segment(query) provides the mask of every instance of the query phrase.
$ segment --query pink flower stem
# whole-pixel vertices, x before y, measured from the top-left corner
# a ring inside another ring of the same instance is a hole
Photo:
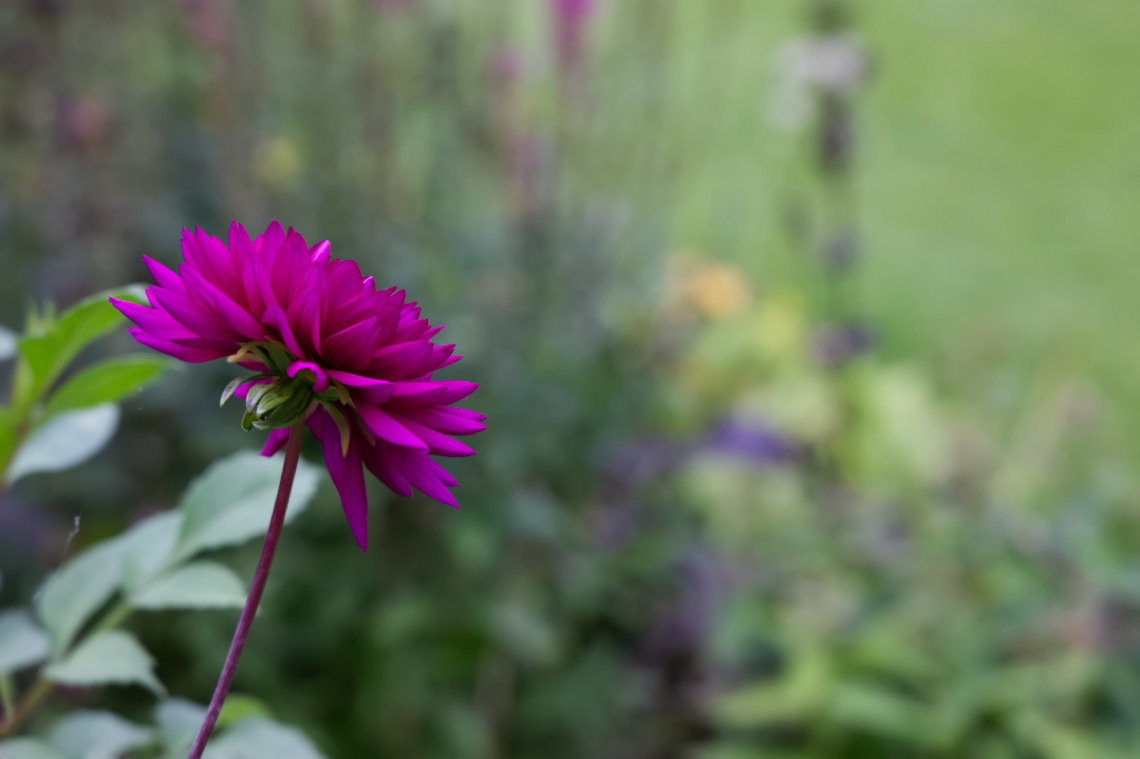
[[[187,759],[200,759],[213,731],[230,688],[259,603],[266,585],[275,552],[283,527],[286,510],[299,460],[301,444],[305,427],[303,419],[293,426],[290,430],[279,488],[274,508],[267,531],[266,538],[251,587],[205,719]]]

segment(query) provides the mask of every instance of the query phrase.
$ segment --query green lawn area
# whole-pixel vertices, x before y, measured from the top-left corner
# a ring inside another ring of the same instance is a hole
[[[942,359],[970,340],[1014,361],[1060,360],[1070,372],[1090,376],[1107,391],[1136,438],[1140,440],[1140,405],[1130,406],[1135,378],[1140,376],[1140,347],[1133,342],[1135,293],[1140,285],[1140,212],[1140,106],[1134,74],[1140,70],[1140,7],[1129,0],[987,2],[983,0],[875,0],[861,4],[858,24],[871,46],[877,72],[861,101],[858,169],[865,265],[859,276],[865,306],[884,334],[890,354]],[[796,142],[770,127],[763,108],[772,84],[773,48],[801,28],[803,4],[785,0],[771,3],[727,3],[690,9],[677,30],[676,108],[684,129],[683,172],[673,222],[677,243],[744,264],[762,283],[787,271],[788,247],[779,228],[777,208],[786,188]]]

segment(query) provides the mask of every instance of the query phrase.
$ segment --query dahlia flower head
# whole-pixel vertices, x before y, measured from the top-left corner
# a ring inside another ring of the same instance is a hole
[[[378,291],[372,277],[364,277],[355,261],[331,258],[329,241],[310,247],[299,233],[274,222],[255,240],[236,221],[230,225],[228,244],[199,230],[182,233],[183,260],[177,273],[148,257],[142,257],[157,283],[146,290],[150,307],[111,298],[113,305],[138,326],[129,331],[138,342],[187,363],[224,359],[257,373],[232,381],[222,394],[222,403],[235,394],[246,402],[243,426],[270,430],[262,455],[271,456],[285,446],[290,427],[302,419],[323,446],[325,460],[356,542],[365,550],[367,539],[367,502],[364,467],[397,495],[410,496],[414,488],[440,502],[457,507],[451,488],[458,483],[432,456],[461,457],[475,452],[452,436],[473,434],[484,429],[484,415],[450,405],[470,395],[478,386],[473,382],[433,379],[433,373],[460,360],[452,345],[436,345],[432,340],[444,327],[432,327],[414,302],[405,302],[405,292],[394,287]]]

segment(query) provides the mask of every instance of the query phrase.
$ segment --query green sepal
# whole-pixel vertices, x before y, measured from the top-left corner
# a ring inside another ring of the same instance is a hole
[[[252,386],[246,396],[246,410],[241,424],[246,431],[254,427],[265,430],[290,427],[305,416],[314,400],[314,394],[309,384],[303,380],[284,377],[278,377],[273,381]]]
[[[273,389],[277,381],[269,383],[262,383],[254,385],[248,391],[245,401],[247,411],[257,416],[258,414],[258,408],[262,398]]]
[[[331,403],[323,403],[324,407],[337,426],[340,433],[342,455],[347,456],[350,440],[350,429],[347,421],[343,413],[338,407]]]
[[[293,380],[282,378],[265,386],[266,390],[258,395],[257,401],[253,404],[256,408],[257,417],[264,417],[278,407],[284,404],[299,393],[304,391],[303,384]]]
[[[265,358],[264,362],[274,374],[281,376],[285,375],[289,365],[296,359],[293,356],[281,347],[273,343],[262,343],[260,346],[261,352]]]
[[[248,377],[241,377],[233,379],[227,384],[222,393],[220,399],[219,406],[223,408],[226,403],[234,394],[237,388],[243,384],[256,381],[272,376],[264,373]]]
[[[302,390],[298,390],[286,396],[284,400],[253,422],[255,427],[265,430],[285,428],[291,427],[306,415],[312,400],[311,393]]]

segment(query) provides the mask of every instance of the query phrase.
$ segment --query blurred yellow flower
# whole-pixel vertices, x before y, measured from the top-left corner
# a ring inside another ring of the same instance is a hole
[[[297,174],[301,165],[300,154],[292,141],[282,135],[260,142],[254,151],[254,170],[258,177],[264,182],[269,185],[277,186],[285,184]]]
[[[711,261],[699,260],[690,252],[680,252],[672,257],[669,263],[668,286],[669,299],[672,305],[680,309],[713,319],[722,319],[738,315],[746,310],[752,302],[752,291],[743,273],[733,266]]]

